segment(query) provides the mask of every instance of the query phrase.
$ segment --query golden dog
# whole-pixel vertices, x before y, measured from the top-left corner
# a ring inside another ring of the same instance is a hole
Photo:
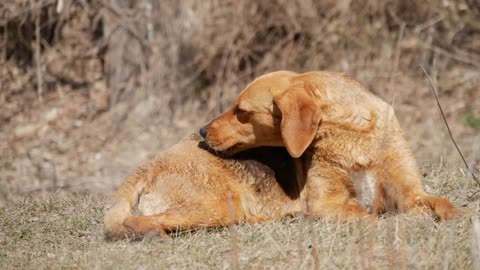
[[[301,210],[293,160],[284,148],[261,148],[241,153],[230,159],[222,159],[201,148],[200,136],[194,135],[163,152],[150,163],[140,168],[124,182],[117,192],[114,204],[107,212],[104,219],[104,234],[107,239],[141,236],[153,230],[165,238],[168,232],[206,227],[216,227],[229,224],[242,222],[253,223],[281,219]],[[137,207],[140,215],[131,214]]]
[[[211,149],[228,156],[244,150],[262,146],[284,146],[291,156],[300,160],[306,177],[305,181],[301,181],[302,195],[306,200],[306,213],[313,218],[323,217],[344,220],[392,211],[428,212],[443,220],[455,217],[460,211],[447,200],[429,195],[422,188],[420,175],[414,158],[404,138],[403,132],[396,118],[392,107],[371,93],[356,81],[339,73],[325,72],[311,72],[302,74],[286,71],[280,71],[261,76],[247,86],[238,98],[232,109],[212,121],[199,131]]]

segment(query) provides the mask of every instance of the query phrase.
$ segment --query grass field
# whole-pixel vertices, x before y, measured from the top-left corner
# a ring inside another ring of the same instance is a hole
[[[102,230],[103,215],[110,199],[104,197],[81,195],[66,197],[53,195],[49,198],[38,200],[25,199],[23,203],[12,204],[0,209],[0,253],[1,269],[19,268],[24,269],[69,269],[73,268],[90,269],[234,269],[237,263],[241,269],[409,269],[476,269],[480,267],[479,256],[480,224],[477,218],[462,218],[452,222],[436,222],[428,217],[416,217],[404,215],[392,215],[371,223],[364,222],[336,223],[321,221],[308,221],[297,218],[288,219],[281,223],[273,222],[265,224],[236,226],[234,232],[238,241],[232,240],[232,231],[227,228],[180,233],[165,241],[153,236],[138,242],[129,241],[107,242],[103,239]],[[465,205],[475,213],[479,213],[480,205],[478,199],[468,202],[465,197],[468,192],[475,190],[475,186],[458,172],[436,172],[429,168],[429,173],[425,173],[425,186],[431,193],[447,197],[458,205]]]

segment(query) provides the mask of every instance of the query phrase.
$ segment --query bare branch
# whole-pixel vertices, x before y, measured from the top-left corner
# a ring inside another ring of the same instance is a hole
[[[229,192],[226,196],[227,202],[228,212],[229,210],[230,222],[229,226],[231,241],[231,269],[235,270],[240,269],[239,261],[238,238],[237,233],[235,227],[235,215],[234,208],[232,200],[232,196]]]
[[[37,93],[40,101],[42,102],[43,98],[43,79],[41,67],[41,38],[40,29],[41,9],[42,7],[40,2],[36,4],[35,29],[35,61],[36,65],[37,87]],[[31,1],[32,10],[34,10],[34,1],[32,0]]]
[[[429,83],[431,89],[433,93],[436,100],[437,105],[440,111],[442,117],[446,126],[450,137],[454,145],[460,156],[463,161],[466,168],[470,173],[475,181],[479,186],[480,188],[480,182],[470,168],[462,153],[457,144],[453,136],[447,120],[444,113],[434,86],[430,77],[423,66],[421,64],[420,67],[424,73]],[[478,191],[468,197],[470,199],[476,194],[480,191]]]

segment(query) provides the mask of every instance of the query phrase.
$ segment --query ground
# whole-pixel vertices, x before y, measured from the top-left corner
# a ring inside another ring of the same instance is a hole
[[[339,223],[303,220],[299,217],[287,219],[282,222],[272,222],[254,225],[240,224],[231,229],[202,230],[173,234],[168,241],[152,236],[140,241],[125,240],[114,242],[105,242],[102,232],[103,215],[110,202],[109,198],[96,195],[65,195],[51,194],[43,199],[25,197],[25,201],[15,203],[0,209],[0,257],[3,267],[24,269],[235,269],[237,262],[241,269],[294,269],[477,269],[480,265],[480,221],[477,216],[470,218],[462,218],[449,222],[438,222],[429,217],[419,217],[400,214],[383,217],[374,222],[359,222]],[[473,188],[473,183],[458,172],[424,170],[426,188],[430,193],[449,198],[458,206],[466,206],[476,214],[480,213],[480,201],[468,201],[463,194]]]

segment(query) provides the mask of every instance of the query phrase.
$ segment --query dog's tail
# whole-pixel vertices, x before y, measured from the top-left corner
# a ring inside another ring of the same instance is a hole
[[[137,172],[129,177],[116,192],[114,204],[112,206],[106,213],[104,219],[104,235],[106,240],[112,240],[131,237],[132,233],[124,226],[124,220],[128,217],[132,215],[132,210],[137,204],[141,193],[144,187],[145,183],[142,179],[141,175],[143,174],[144,168],[140,168]]]

